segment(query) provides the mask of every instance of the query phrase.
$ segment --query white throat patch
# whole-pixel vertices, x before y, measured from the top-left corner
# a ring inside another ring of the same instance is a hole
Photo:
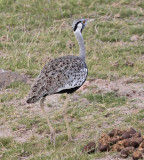
[[[79,23],[77,29],[78,27],[81,31],[82,28],[82,25],[83,24]]]

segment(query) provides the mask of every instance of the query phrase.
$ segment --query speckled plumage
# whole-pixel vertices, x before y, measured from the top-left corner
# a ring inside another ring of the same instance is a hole
[[[51,142],[55,147],[55,142],[56,140],[55,135],[55,131],[49,119],[49,117],[45,111],[44,106],[45,97],[49,95],[60,93],[72,93],[78,89],[85,81],[87,77],[88,72],[87,67],[85,61],[86,55],[83,37],[82,32],[89,20],[87,19],[79,19],[75,21],[74,20],[72,27],[77,40],[79,45],[79,56],[75,56],[71,55],[65,56],[52,60],[44,66],[44,67],[35,81],[29,94],[29,98],[27,99],[27,103],[34,103],[40,100],[40,107],[46,120],[50,130]],[[70,96],[67,95],[67,97],[62,108],[64,120],[66,124],[68,139],[70,141],[72,141],[72,136],[71,134],[67,116],[67,108]]]
[[[85,61],[83,61],[80,57],[69,55],[67,56],[65,56],[52,60],[47,64],[46,64],[37,78],[34,83],[29,94],[29,99],[28,97],[27,103],[34,103],[40,99],[41,98],[48,95],[59,93],[71,93],[78,89],[85,81],[88,73],[87,67]]]

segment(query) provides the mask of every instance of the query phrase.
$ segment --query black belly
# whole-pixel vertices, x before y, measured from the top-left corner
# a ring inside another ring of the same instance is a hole
[[[74,92],[80,88],[82,86],[79,86],[74,88],[62,90],[58,92],[54,93],[55,94],[61,94],[65,93],[70,94]],[[46,94],[42,97],[45,97],[49,94]]]
[[[80,88],[82,86],[80,86],[73,88],[69,89],[65,89],[58,92],[56,94],[66,93],[70,94],[74,92]]]

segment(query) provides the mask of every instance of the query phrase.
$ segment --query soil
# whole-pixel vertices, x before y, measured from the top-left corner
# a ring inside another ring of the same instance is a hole
[[[128,77],[130,78],[121,78],[116,80],[110,81],[111,80],[97,79],[95,80],[90,83],[91,85],[95,85],[97,86],[96,91],[99,93],[114,92],[118,93],[119,96],[123,96],[129,99],[129,101],[131,105],[135,105],[135,104],[139,107],[143,108],[144,104],[144,83],[133,83],[132,81],[138,77],[132,78]]]
[[[119,108],[118,109],[121,113],[130,114],[137,111],[137,109],[135,109],[131,108],[131,106],[135,105],[139,107],[139,109],[138,110],[143,108],[144,106],[144,83],[133,83],[134,78],[128,77],[130,78],[122,78],[113,80],[113,81],[101,79],[91,80],[86,81],[85,84],[76,92],[82,92],[80,93],[86,92],[88,91],[88,87],[96,85],[95,86],[95,92],[99,93],[116,92],[119,96],[123,96],[127,98],[129,102],[129,107],[125,107]],[[36,133],[36,130],[34,126],[31,130],[26,130],[25,126],[21,126],[19,130],[15,132],[13,132],[10,128],[9,124],[5,122],[1,122],[0,125],[0,137],[14,137],[14,139],[18,142],[24,142],[28,140],[32,135],[37,136],[41,138],[45,135]],[[22,116],[19,111],[27,110],[28,109],[29,110],[29,114],[43,116],[41,112],[41,110],[39,106],[39,103],[32,104],[28,104],[26,103],[26,99],[27,97],[23,98],[25,99],[14,101],[10,101],[9,104],[11,104],[18,108],[18,116]],[[60,95],[53,95],[48,97],[47,98],[45,104],[48,104],[49,107],[46,107],[46,112],[50,114],[52,112],[54,112],[60,109],[64,101],[60,100]],[[24,82],[30,84],[34,81],[29,78],[30,77],[26,77],[19,75],[16,73],[9,72],[10,76],[12,76],[13,81],[15,81],[19,80]],[[123,160],[117,155],[109,156],[111,155],[107,156],[108,157],[97,159],[100,160]],[[71,98],[72,101],[78,101],[76,100],[80,98],[77,94],[73,94]],[[1,93],[5,93],[6,91],[5,87],[1,88]],[[4,71],[0,69],[0,75],[3,75],[4,73],[9,74]],[[88,103],[87,99],[83,99],[82,102],[84,103]],[[121,117],[117,122],[118,124],[122,121]],[[11,82],[12,81],[7,82],[6,82],[8,86]],[[0,85],[2,81],[0,78]],[[126,159],[131,160],[131,158]]]

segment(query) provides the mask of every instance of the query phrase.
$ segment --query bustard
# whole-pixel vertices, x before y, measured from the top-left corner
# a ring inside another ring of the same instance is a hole
[[[87,77],[88,71],[87,66],[85,60],[85,49],[84,42],[82,34],[83,29],[84,29],[88,22],[92,21],[94,19],[79,19],[74,21],[72,25],[74,33],[77,39],[79,45],[80,51],[80,52],[79,56],[68,55],[52,60],[46,64],[36,79],[33,85],[29,94],[29,98],[27,99],[27,103],[34,103],[40,100],[40,106],[43,113],[47,121],[50,131],[51,137],[51,141],[54,145],[55,143],[55,132],[47,115],[44,108],[44,101],[46,97],[46,96],[54,94],[63,93],[68,93],[67,98],[66,96],[66,101],[64,102],[63,111],[64,120],[66,124],[68,139],[71,142],[72,138],[67,118],[67,113],[66,109],[68,104],[69,98],[70,93],[72,93],[82,86],[85,81]]]

